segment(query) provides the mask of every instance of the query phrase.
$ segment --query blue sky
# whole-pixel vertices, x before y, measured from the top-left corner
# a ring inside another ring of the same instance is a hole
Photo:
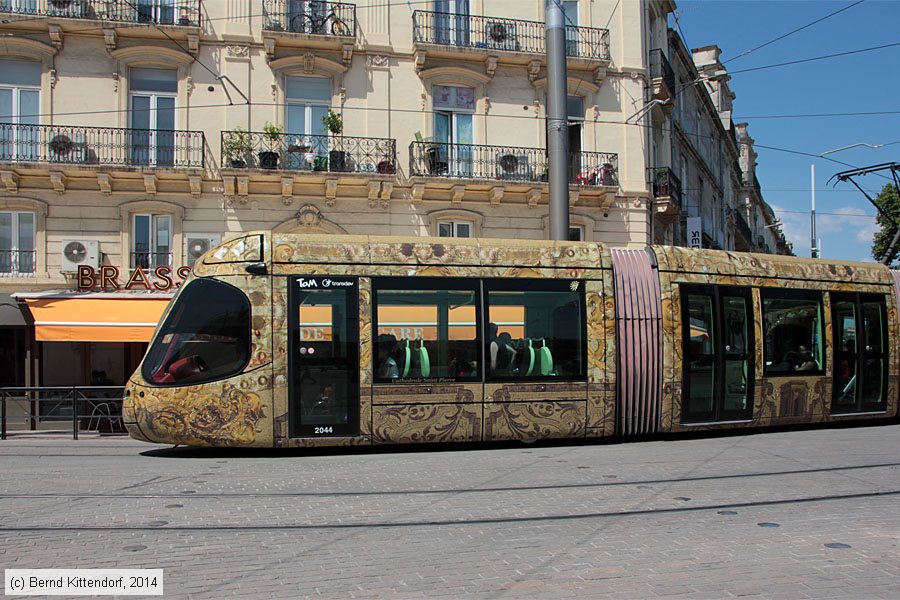
[[[722,49],[721,58],[733,75],[730,84],[737,97],[734,106],[735,122],[748,121],[749,131],[757,144],[758,160],[757,173],[766,201],[775,208],[797,256],[810,256],[810,164],[816,164],[817,231],[824,258],[872,261],[870,250],[875,218],[856,215],[874,215],[875,210],[850,183],[825,184],[834,173],[850,168],[900,160],[900,46],[812,62],[742,73],[739,70],[900,42],[900,0],[867,0],[819,23],[737,59],[744,52],[857,1],[677,0],[677,20],[689,49],[715,44]],[[858,147],[827,155],[842,163],[758,147],[762,145],[816,155],[830,150],[858,143],[886,145],[881,148]],[[895,114],[856,116],[763,118],[769,116],[867,112],[895,111]],[[874,196],[888,181],[873,174],[858,180]]]

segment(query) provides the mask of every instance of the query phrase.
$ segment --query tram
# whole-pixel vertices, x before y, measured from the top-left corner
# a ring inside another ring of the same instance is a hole
[[[894,418],[898,413],[898,277],[881,265],[672,247],[617,250],[598,243],[505,240],[285,234],[255,231],[219,245],[200,258],[161,320],[144,360],[126,385],[123,415],[131,437],[151,442],[204,446],[281,447],[618,437]]]

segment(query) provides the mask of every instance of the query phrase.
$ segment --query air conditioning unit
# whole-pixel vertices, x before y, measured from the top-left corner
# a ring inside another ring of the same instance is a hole
[[[47,12],[48,16],[66,17],[73,18],[80,18],[84,16],[84,3],[80,0],[49,0],[47,4]]]
[[[87,163],[87,145],[84,132],[67,129],[63,130],[51,130],[48,145],[50,162],[78,164]]]
[[[210,249],[215,246],[220,242],[221,238],[220,234],[186,234],[185,262],[187,266],[191,266],[204,254]]]
[[[497,176],[501,179],[507,179],[526,180],[531,177],[531,168],[529,164],[529,156],[525,154],[500,153],[497,157]]]
[[[99,243],[97,240],[63,240],[61,246],[61,272],[76,272],[80,266],[89,266],[95,268],[99,267],[100,260]]]
[[[516,35],[515,23],[496,21],[488,21],[485,26],[485,46],[493,49],[515,51],[519,50],[519,46]]]

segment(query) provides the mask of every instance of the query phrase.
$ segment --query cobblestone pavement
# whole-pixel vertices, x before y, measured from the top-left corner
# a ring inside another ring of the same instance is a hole
[[[164,568],[166,597],[193,598],[249,597],[402,598],[475,596],[481,598],[560,597],[623,598],[896,598],[900,597],[900,425],[617,444],[504,446],[490,449],[433,448],[425,452],[379,448],[348,452],[220,452],[165,449],[122,438],[84,438],[77,442],[53,436],[18,436],[0,443],[0,566],[7,568]]]

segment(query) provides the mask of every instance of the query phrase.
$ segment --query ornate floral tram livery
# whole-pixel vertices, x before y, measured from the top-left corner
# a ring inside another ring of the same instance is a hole
[[[128,383],[123,413],[131,436],[141,440],[192,445],[281,447],[626,436],[671,432],[889,418],[898,416],[898,311],[893,273],[879,265],[664,247],[635,251],[611,250],[597,243],[348,236],[313,236],[264,232],[247,234],[207,252],[167,310],[141,366]]]

